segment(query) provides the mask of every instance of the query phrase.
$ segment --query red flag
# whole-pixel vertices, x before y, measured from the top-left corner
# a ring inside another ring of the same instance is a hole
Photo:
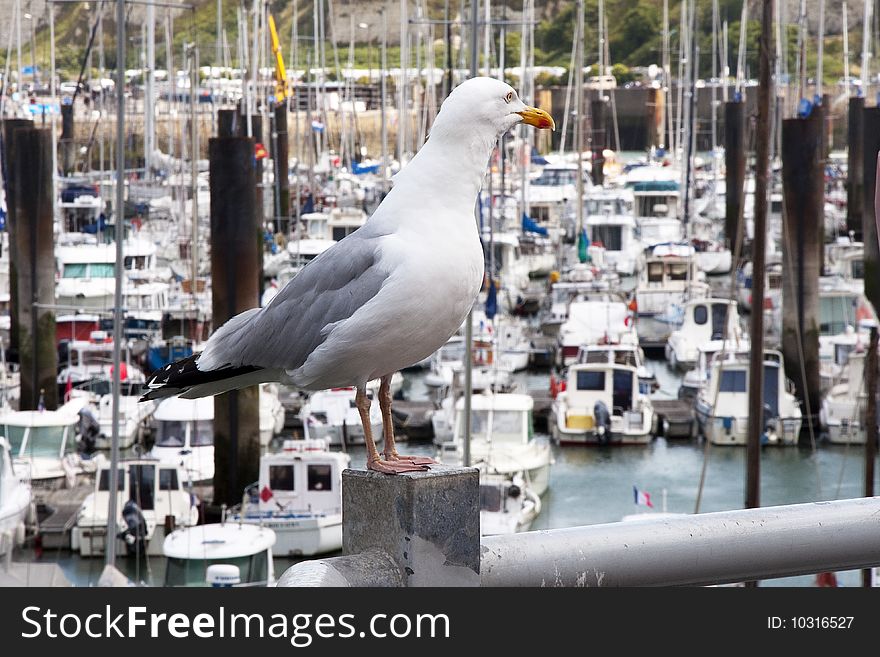
[[[268,486],[264,486],[260,492],[260,497],[263,502],[267,502],[274,496],[271,490]]]
[[[65,389],[64,398],[65,403],[69,401],[71,397],[72,389],[72,380],[70,372],[67,378]]]
[[[268,157],[268,153],[266,149],[260,142],[255,144],[255,157],[257,160],[264,159]]]

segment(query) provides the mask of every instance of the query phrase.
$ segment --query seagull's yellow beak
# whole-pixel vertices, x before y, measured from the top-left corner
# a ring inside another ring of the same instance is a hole
[[[533,126],[539,129],[548,129],[555,130],[555,122],[549,113],[541,109],[533,107],[526,107],[526,109],[517,113],[523,117],[523,123]]]

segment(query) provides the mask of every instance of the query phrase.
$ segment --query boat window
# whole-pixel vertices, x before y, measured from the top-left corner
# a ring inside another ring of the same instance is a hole
[[[105,468],[100,471],[98,491],[109,491],[110,487],[110,470]],[[124,491],[125,485],[124,470],[120,468],[118,471],[117,488],[118,491]]]
[[[473,410],[471,414],[471,434],[472,438],[484,438],[488,428],[488,411],[483,411]]]
[[[294,466],[289,465],[279,466],[269,465],[269,488],[274,491],[293,491],[295,482],[294,475]]]
[[[332,240],[339,241],[346,237],[347,233],[345,227],[336,226],[332,228]]]
[[[494,485],[480,485],[480,510],[493,512],[500,511],[502,506],[502,491],[501,487]]]
[[[495,439],[504,437],[505,435],[519,440],[522,436],[523,420],[524,415],[522,411],[494,411],[492,432]]]
[[[10,446],[10,451],[13,456],[18,456],[19,451],[23,442],[27,428],[26,427],[7,425],[3,425],[3,434]]]
[[[176,469],[161,468],[159,474],[159,490],[179,490],[179,483]]]
[[[577,389],[582,390],[605,391],[605,371],[579,371],[577,374]]]
[[[719,392],[746,392],[746,381],[747,373],[743,370],[729,370],[722,372],[719,388]]]
[[[193,447],[210,446],[214,444],[213,439],[213,420],[197,420],[194,424],[194,431],[191,437],[191,446]]]
[[[633,375],[631,371],[623,370],[614,370],[613,375],[613,388],[612,395],[613,413],[632,409]]]
[[[622,226],[618,225],[594,225],[592,228],[592,240],[594,244],[602,244],[607,251],[620,251],[622,248]]]
[[[159,434],[155,444],[159,447],[183,447],[185,443],[185,423],[182,421],[173,420],[169,421],[161,421],[158,426]]]
[[[670,263],[667,270],[669,280],[678,281],[682,281],[687,279],[688,267],[686,263]]]
[[[83,278],[86,276],[87,268],[87,263],[68,263],[63,266],[63,278]]]
[[[768,288],[770,290],[778,290],[782,288],[782,278],[781,274],[775,273],[777,274],[771,274],[767,276]]]
[[[246,574],[244,570],[241,571],[241,581],[244,583],[255,583],[268,582],[268,552],[265,550],[256,554],[251,557],[249,567]]]
[[[308,487],[308,491],[330,491],[332,488],[331,465],[321,464],[323,465],[308,465],[307,471]]]
[[[268,566],[268,560],[266,550],[256,555],[224,558],[220,559],[189,559],[168,557],[166,563],[165,586],[207,586],[206,573],[208,566],[221,563],[233,565],[239,568],[241,583],[263,582],[267,580]]]
[[[663,263],[659,262],[649,262],[647,270],[647,276],[648,282],[658,283],[663,281]]]
[[[835,364],[842,366],[846,365],[849,359],[849,355],[854,349],[855,345],[845,344],[837,344],[835,347],[835,355],[834,360]]]
[[[712,332],[711,339],[715,340],[719,339],[723,339],[725,332],[725,327],[727,323],[728,304],[712,304]]]
[[[608,362],[608,352],[601,350],[589,350],[585,352],[585,358],[580,362],[591,363],[604,363]]]
[[[91,263],[89,266],[89,272],[88,274],[90,278],[112,278],[115,276],[114,265],[113,263]]]
[[[694,307],[693,318],[694,316],[694,322],[698,325],[705,325],[708,320],[708,312],[706,306],[701,304]]]
[[[58,426],[48,426],[44,427],[31,427],[26,448],[25,456],[36,456],[53,457],[58,458],[63,455],[62,449],[64,446],[66,427]]]
[[[856,297],[849,295],[819,297],[819,319],[820,335],[828,336],[842,333],[848,326],[855,326]]]
[[[614,353],[614,362],[617,364],[626,365],[636,367],[637,365],[634,352],[623,350],[616,350]]]
[[[151,465],[131,465],[130,472],[129,499],[134,501],[142,510],[151,510],[155,508],[154,498],[155,478],[155,466]]]
[[[851,278],[856,279],[864,279],[864,261],[861,259],[853,259],[851,262],[851,271],[850,269]]]
[[[764,382],[763,389],[765,413],[769,414],[770,417],[779,417],[779,366],[775,364],[764,364]]]

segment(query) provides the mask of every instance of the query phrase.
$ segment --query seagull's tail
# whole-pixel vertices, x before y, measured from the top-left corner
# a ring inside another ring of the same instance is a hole
[[[155,400],[177,395],[189,399],[209,396],[269,381],[276,380],[276,371],[254,366],[227,367],[215,370],[202,371],[197,366],[199,355],[197,354],[170,364],[154,373],[146,384],[148,390],[139,401]]]

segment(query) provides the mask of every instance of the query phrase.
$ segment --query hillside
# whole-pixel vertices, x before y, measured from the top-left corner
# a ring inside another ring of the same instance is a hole
[[[356,66],[378,66],[378,45],[381,39],[381,7],[386,9],[389,66],[396,66],[399,60],[400,2],[396,0],[324,0],[326,38],[339,44],[337,54],[342,65],[348,60],[348,45],[354,35]],[[632,67],[660,62],[662,0],[605,0],[609,29],[609,48],[612,62]],[[160,66],[165,66],[165,24],[173,23],[173,55],[179,63],[184,42],[198,41],[203,65],[215,62],[217,0],[194,0],[194,11],[157,8],[157,56]],[[535,62],[540,65],[568,66],[575,15],[575,3],[563,0],[536,0]],[[100,5],[66,4],[55,6],[56,64],[64,77],[74,77],[82,64],[83,57]],[[294,13],[300,42],[300,67],[306,63],[314,30],[313,3],[300,0],[271,0],[268,5],[276,21],[286,58],[290,59]],[[829,8],[826,17],[826,78],[833,81],[843,73],[841,22],[839,7]],[[97,69],[102,45],[105,68],[115,68],[115,2],[104,2],[103,36],[97,30],[91,65]],[[21,0],[25,11],[35,16],[35,62],[44,68],[49,68],[48,16],[44,0]],[[469,18],[469,5],[443,0],[428,0],[419,4],[428,9],[420,15],[415,2],[409,2],[410,20],[422,16],[435,20],[443,19],[448,8],[450,20],[458,20],[462,7]],[[127,14],[129,40],[128,69],[138,66],[145,9],[142,5],[128,5]],[[702,76],[710,73],[711,31],[711,1],[697,0]],[[738,46],[742,0],[719,0],[720,16],[729,23],[729,62],[734,63]],[[11,36],[16,34],[12,11],[16,0],[0,0],[0,53],[0,61],[4,66]],[[588,63],[597,60],[597,0],[586,0],[585,16],[587,31],[585,40]],[[228,1],[222,3],[229,58],[236,61],[238,4]],[[861,39],[861,6],[853,2],[849,12],[851,63],[858,64]],[[421,44],[433,40],[438,64],[443,61],[444,43],[443,25],[412,25],[412,33],[422,33]],[[522,2],[496,2],[492,5],[494,18],[520,21]],[[507,28],[506,57],[508,63],[518,63],[520,36],[515,27]],[[680,3],[669,0],[673,62],[676,58]],[[751,19],[748,26],[748,61],[754,66],[760,24]],[[22,65],[28,66],[31,60],[30,20],[22,20]],[[819,0],[807,0],[811,34],[817,31]],[[797,28],[789,25],[789,66],[794,71]],[[798,14],[799,0],[787,0],[783,10],[790,23]],[[815,36],[808,47],[808,65],[815,66]],[[758,14],[758,0],[750,0],[750,19]],[[453,26],[453,40],[459,43],[460,26]],[[335,62],[332,48],[327,48],[328,66]],[[12,62],[16,61],[15,39],[12,40]]]

